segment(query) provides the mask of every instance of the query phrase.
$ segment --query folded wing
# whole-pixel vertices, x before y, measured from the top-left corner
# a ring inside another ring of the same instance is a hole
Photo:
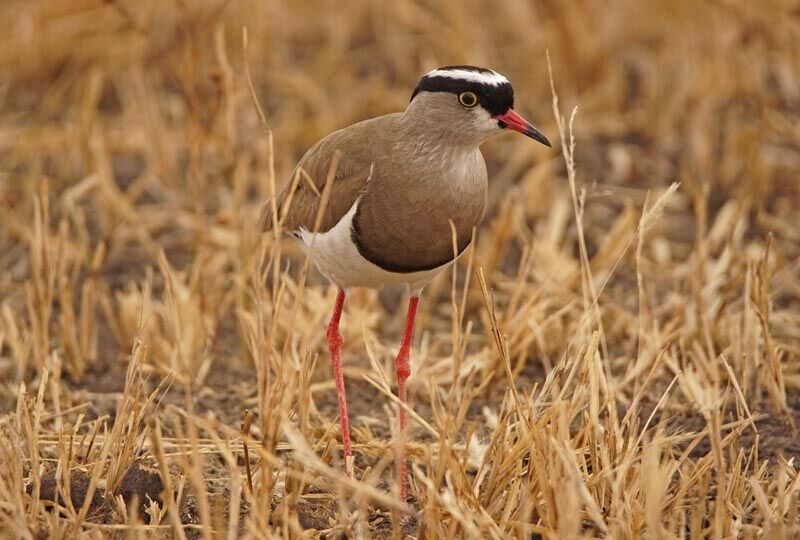
[[[327,178],[333,164],[335,151],[340,152],[329,197],[323,213],[318,232],[322,233],[332,229],[354,204],[365,188],[371,172],[371,161],[353,152],[348,151],[346,141],[340,136],[342,132],[336,132],[317,143],[302,158],[293,172],[290,180],[283,189],[275,198],[277,209],[277,218],[283,232],[296,235],[303,229],[313,232]],[[262,206],[259,223],[262,231],[274,230],[273,200],[269,200]]]

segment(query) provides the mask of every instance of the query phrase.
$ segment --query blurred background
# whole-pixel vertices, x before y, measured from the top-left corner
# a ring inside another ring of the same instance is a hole
[[[794,47],[800,29],[798,7],[791,2],[764,2],[655,0],[644,6],[634,1],[391,2],[356,1],[344,9],[337,2],[249,2],[245,1],[143,2],[73,0],[53,2],[9,0],[0,9],[0,67],[4,193],[11,198],[40,173],[51,175],[53,188],[80,180],[92,172],[89,140],[100,137],[110,153],[113,177],[130,183],[144,175],[157,176],[161,184],[186,187],[185,206],[212,205],[219,192],[232,184],[231,174],[221,174],[242,151],[264,160],[264,150],[257,147],[261,133],[243,78],[242,27],[250,33],[249,61],[254,83],[274,136],[277,177],[282,180],[305,149],[326,133],[364,118],[403,109],[420,75],[436,66],[458,62],[489,66],[507,75],[515,85],[519,109],[553,135],[551,98],[545,54],[549,49],[556,86],[564,113],[581,104],[577,132],[583,181],[636,189],[681,181],[687,191],[707,186],[714,201],[734,196],[753,213],[796,193],[797,142],[795,115],[800,92]],[[486,148],[497,170],[513,156],[518,168],[556,157],[521,141],[503,137]]]
[[[137,339],[147,345],[146,369],[195,388],[198,410],[237,430],[245,406],[262,412],[262,436],[270,397],[254,383],[253,358],[279,342],[282,361],[300,363],[310,351],[321,354],[314,377],[319,386],[316,406],[331,419],[335,415],[322,333],[334,293],[311,271],[305,293],[295,283],[304,259],[296,242],[261,238],[254,225],[259,207],[284,183],[299,157],[320,137],[359,120],[404,109],[421,74],[444,64],[474,64],[498,70],[514,83],[517,109],[554,142],[553,150],[514,136],[496,137],[483,146],[490,175],[490,205],[473,253],[459,262],[461,288],[469,262],[483,270],[520,386],[531,388],[590,342],[590,330],[603,323],[602,356],[609,409],[635,404],[645,373],[659,392],[677,382],[665,411],[690,416],[684,425],[701,430],[714,410],[741,411],[727,378],[735,376],[751,409],[767,411],[775,442],[769,452],[800,456],[788,433],[800,410],[800,51],[800,3],[780,0],[444,1],[50,0],[6,0],[0,3],[0,367],[2,411],[13,411],[25,383],[35,390],[46,372],[61,385],[43,398],[44,408],[84,407],[89,419],[113,413]],[[458,339],[483,383],[470,417],[482,422],[481,407],[499,407],[505,380],[484,303],[474,275],[457,321],[476,325],[453,338],[449,274],[431,285],[422,304],[417,404],[428,417],[426,382],[470,388],[451,367]],[[361,380],[369,359],[389,372],[404,313],[398,292],[354,293],[344,329],[356,414],[367,428],[386,435],[368,419],[377,392]],[[262,279],[292,261],[284,298]],[[573,131],[559,137],[551,83],[566,124],[577,106]],[[574,136],[574,185],[562,152]],[[260,122],[246,76],[247,66],[267,124]],[[320,425],[304,434],[323,441],[332,436]],[[277,337],[266,346],[260,330],[269,324]],[[730,372],[715,362],[719,354],[728,359]],[[293,316],[277,317],[279,303]]]

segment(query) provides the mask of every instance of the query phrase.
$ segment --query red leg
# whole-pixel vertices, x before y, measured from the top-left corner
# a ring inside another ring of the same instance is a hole
[[[346,397],[343,372],[341,361],[341,347],[343,340],[339,330],[339,325],[345,299],[345,291],[339,288],[336,300],[334,310],[327,329],[327,339],[331,357],[332,369],[336,386],[338,403],[341,425],[345,470],[347,474],[352,475],[350,464],[352,454],[351,447]]]
[[[398,390],[398,396],[402,403],[406,403],[406,381],[410,374],[410,363],[409,359],[410,347],[413,334],[414,323],[418,302],[418,296],[412,296],[409,301],[408,310],[405,329],[396,361],[396,371]],[[406,479],[407,473],[406,452],[405,447],[407,427],[407,418],[406,411],[402,406],[399,412],[402,449],[398,469],[401,502],[405,503],[407,498]]]

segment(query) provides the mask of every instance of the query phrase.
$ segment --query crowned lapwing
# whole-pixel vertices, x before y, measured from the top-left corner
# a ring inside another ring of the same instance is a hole
[[[506,77],[492,70],[473,66],[447,66],[428,72],[420,80],[405,111],[366,120],[334,132],[316,143],[301,159],[292,176],[303,175],[307,181],[292,182],[261,210],[263,230],[273,229],[276,217],[283,230],[301,239],[308,246],[314,241],[311,257],[322,274],[338,287],[334,310],[326,332],[338,398],[346,471],[351,472],[351,451],[346,396],[340,353],[342,342],[339,325],[347,289],[355,287],[379,288],[386,284],[405,284],[410,295],[406,324],[396,362],[397,392],[402,403],[406,401],[406,381],[410,374],[409,353],[419,295],[423,288],[465,250],[484,214],[487,197],[487,170],[479,147],[485,140],[510,128],[549,146],[549,140],[514,110],[514,91]],[[406,457],[403,449],[398,469],[401,500],[406,502]],[[399,411],[400,434],[405,442],[406,412],[402,406]],[[327,197],[322,197],[333,161],[336,166]],[[318,209],[325,198],[327,202],[317,224]]]

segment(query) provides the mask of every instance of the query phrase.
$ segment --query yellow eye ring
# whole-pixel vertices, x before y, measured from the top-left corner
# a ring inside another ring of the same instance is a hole
[[[458,99],[461,105],[468,108],[472,108],[478,104],[478,99],[475,93],[471,92],[463,92],[458,95]]]

